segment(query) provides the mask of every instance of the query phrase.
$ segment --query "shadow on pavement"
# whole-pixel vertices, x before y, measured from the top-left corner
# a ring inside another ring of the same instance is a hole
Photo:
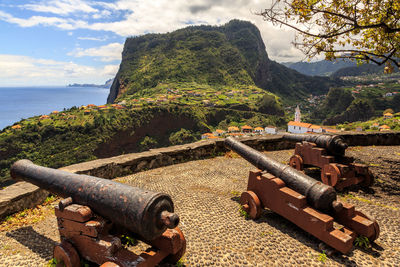
[[[7,233],[5,235],[14,239],[31,250],[42,258],[52,258],[53,252],[53,248],[57,243],[57,242],[35,231],[31,225],[27,227],[22,227]]]
[[[261,214],[260,218],[254,221],[258,224],[266,223],[272,227],[311,248],[318,253],[324,253],[318,246],[323,242],[318,239],[300,228],[293,223],[276,213],[268,209],[264,209]],[[353,250],[347,255],[342,254],[336,251],[332,256],[328,256],[328,258],[346,266],[359,266],[354,260],[349,259],[349,257],[353,256]],[[363,249],[354,246],[354,250],[355,249],[361,250],[375,258],[379,258],[381,254],[379,251],[385,250],[377,244],[373,243],[371,249]],[[240,197],[232,197],[231,200],[239,204]],[[245,220],[252,220],[249,218],[242,218]],[[311,254],[310,257],[314,257]]]

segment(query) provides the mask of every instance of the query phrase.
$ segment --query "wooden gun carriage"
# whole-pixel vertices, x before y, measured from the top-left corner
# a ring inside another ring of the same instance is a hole
[[[353,205],[338,201],[336,193],[333,187],[322,183],[284,164],[278,162],[230,137],[225,140],[226,146],[236,152],[260,170],[250,171],[248,182],[247,191],[243,192],[240,198],[240,204],[252,219],[256,219],[260,217],[263,208],[267,208],[286,218],[304,230],[338,251],[346,254],[352,249],[354,240],[358,236],[365,236],[371,241],[377,240],[380,232],[378,222],[355,209]]]
[[[340,136],[328,135],[306,134],[284,134],[282,139],[296,142],[295,151],[294,155],[290,158],[289,165],[298,170],[301,171],[307,166],[319,167],[321,170],[321,181],[325,184],[333,186],[338,190],[341,190],[349,186],[357,184],[367,187],[373,184],[374,178],[367,165],[354,162],[354,158],[345,156],[345,150],[348,146]]]
[[[55,209],[61,243],[55,246],[53,255],[60,266],[74,267],[81,265],[80,259],[82,258],[105,267],[116,266],[126,267],[131,266],[154,266],[165,260],[174,264],[184,255],[186,247],[186,241],[182,232],[177,226],[180,218],[174,212],[174,207],[170,196],[166,194],[153,192],[104,179],[86,175],[80,175],[35,165],[28,160],[19,160],[11,166],[11,174],[13,178],[25,180],[64,198]],[[122,245],[121,240],[122,235],[141,240],[150,245],[148,249],[138,255],[127,249]]]

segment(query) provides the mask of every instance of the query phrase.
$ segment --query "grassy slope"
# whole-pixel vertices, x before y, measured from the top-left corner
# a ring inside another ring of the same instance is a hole
[[[336,127],[339,129],[343,129],[342,128],[349,131],[352,130],[356,130],[356,128],[362,128],[364,132],[365,131],[375,131],[379,130],[379,126],[380,126],[386,125],[390,127],[390,130],[400,131],[400,113],[395,113],[393,117],[394,118],[385,118],[382,116],[366,121],[360,121],[348,123],[340,124]],[[378,125],[378,126],[374,126],[374,125]]]
[[[55,168],[98,158],[113,156],[125,153],[142,151],[151,148],[171,145],[170,136],[184,128],[188,129],[194,140],[199,139],[202,133],[213,130],[217,127],[226,127],[230,125],[242,125],[246,123],[255,126],[271,124],[283,125],[286,121],[282,118],[249,111],[244,111],[222,108],[203,107],[166,103],[160,106],[152,105],[145,105],[137,108],[133,107],[120,110],[116,109],[110,105],[104,110],[90,109],[89,113],[82,109],[73,109],[57,114],[51,114],[49,118],[42,119],[38,116],[23,120],[14,125],[20,125],[22,129],[14,129],[10,126],[0,132],[0,181],[9,177],[9,166],[18,159],[27,158],[38,164]]]

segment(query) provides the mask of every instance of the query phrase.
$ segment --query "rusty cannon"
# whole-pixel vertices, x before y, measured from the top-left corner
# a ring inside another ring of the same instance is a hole
[[[296,170],[289,166],[276,161],[262,153],[249,147],[232,137],[225,138],[226,146],[240,155],[259,169],[255,171],[250,171],[247,190],[241,194],[240,203],[243,210],[253,219],[260,218],[263,208],[268,208],[284,217],[336,250],[342,253],[347,253],[352,249],[355,238],[359,236],[367,237],[370,241],[374,241],[380,234],[379,226],[375,220],[356,210],[354,206],[337,200],[337,196],[333,187],[324,184]]]
[[[325,184],[333,186],[338,190],[342,190],[346,187],[357,184],[368,187],[373,184],[374,178],[367,165],[354,162],[354,158],[345,156],[345,151],[348,146],[342,137],[337,135],[317,134],[284,134],[282,139],[290,141],[296,142],[295,152],[293,156],[290,158],[289,165],[302,172],[306,166],[319,167],[321,170],[321,181]]]
[[[19,160],[12,165],[10,172],[14,179],[27,181],[63,198],[55,209],[61,240],[61,244],[54,247],[54,258],[68,266],[80,266],[80,256],[88,260],[104,266],[154,266],[164,260],[175,263],[183,256],[186,248],[186,242],[183,234],[177,226],[180,218],[174,212],[174,206],[171,198],[168,194],[154,192],[122,184],[114,181],[86,175],[81,175],[35,165],[30,160]],[[138,239],[152,246],[152,247],[138,255],[125,248],[120,242],[123,235]]]
[[[324,148],[330,153],[336,155],[344,155],[345,151],[346,150],[348,146],[347,144],[341,136],[335,135],[326,135],[304,134],[284,134],[283,137],[284,140],[288,140],[294,142],[308,142],[316,144],[317,147]]]

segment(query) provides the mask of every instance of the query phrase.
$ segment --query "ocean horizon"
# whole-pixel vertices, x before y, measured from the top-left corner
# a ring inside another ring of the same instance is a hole
[[[76,106],[91,104],[100,105],[105,104],[109,93],[109,89],[96,87],[77,87],[55,86],[44,86],[30,87],[0,87],[0,131],[6,127],[14,124],[22,119],[26,119],[33,116],[48,114],[55,110],[60,111]]]

